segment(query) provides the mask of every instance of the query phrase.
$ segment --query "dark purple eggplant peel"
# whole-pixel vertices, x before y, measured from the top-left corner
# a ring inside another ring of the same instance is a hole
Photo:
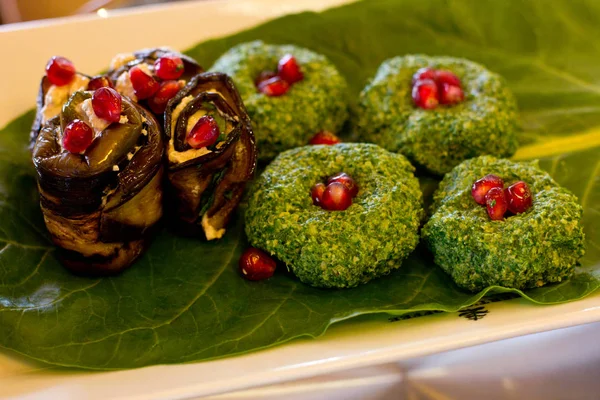
[[[110,125],[97,133],[95,140],[83,154],[74,154],[64,150],[61,144],[62,133],[66,125],[76,119],[85,119],[81,104],[92,96],[92,92],[80,91],[74,93],[63,107],[60,115],[43,123],[33,149],[33,160],[37,173],[41,207],[46,225],[55,244],[62,248],[63,263],[73,271],[88,274],[108,274],[115,273],[129,266],[144,251],[153,227],[162,217],[162,186],[164,146],[160,127],[151,113],[124,97],[122,101],[121,121]]]
[[[201,227],[208,240],[221,238],[225,232],[225,228],[233,212],[241,200],[246,184],[253,176],[256,163],[256,147],[250,121],[240,96],[231,80],[227,75],[219,73],[204,73],[193,78],[168,104],[164,115],[165,123],[167,171],[169,186],[168,192],[171,199],[173,208],[180,220],[187,224]],[[206,114],[213,116],[220,126],[221,137],[213,146],[197,149],[191,148],[186,141],[187,134],[197,119]]]

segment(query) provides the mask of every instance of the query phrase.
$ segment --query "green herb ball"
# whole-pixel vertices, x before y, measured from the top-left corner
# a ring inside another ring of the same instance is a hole
[[[246,232],[251,244],[266,251],[285,263],[302,282],[318,287],[331,288],[349,288],[368,281],[400,267],[402,261],[417,246],[419,225],[423,216],[422,195],[412,166],[405,157],[385,150],[373,144],[348,143],[331,146],[320,145],[300,147],[280,154],[256,181],[251,190],[246,215]],[[327,178],[340,172],[346,172],[358,183],[359,191],[351,206],[343,211],[328,211],[312,204],[311,187],[319,182],[325,183]]]
[[[335,133],[339,132],[348,117],[348,100],[347,84],[335,67],[326,57],[306,49],[290,45],[270,45],[258,40],[233,47],[216,61],[210,70],[226,73],[232,77],[242,97],[252,122],[254,133],[256,137],[260,160],[271,160],[282,151],[295,147],[306,145],[317,132],[325,130]],[[294,83],[286,94],[278,97],[270,97],[259,92],[254,83],[261,72],[268,71],[276,72],[279,59],[289,53],[295,57],[304,76],[303,80]]]
[[[519,163],[486,155],[463,162],[446,175],[434,195],[433,215],[422,230],[422,236],[433,253],[435,263],[448,273],[459,286],[474,292],[494,285],[519,289],[535,288],[553,282],[560,282],[572,275],[577,262],[584,254],[584,235],[581,224],[582,208],[573,194],[561,187],[545,172],[538,168],[537,162]],[[472,183],[488,174],[494,174],[502,178],[507,186],[520,180],[525,181],[530,187],[533,197],[532,207],[527,212],[496,221],[490,220],[484,207],[475,202],[471,194]]]
[[[363,140],[375,143],[390,151],[402,153],[415,163],[435,174],[442,175],[464,160],[486,154],[493,154],[500,157],[510,157],[517,149],[516,131],[517,109],[514,97],[500,76],[489,71],[479,64],[463,59],[447,57],[430,57],[422,55],[408,55],[387,60],[379,68],[374,78],[360,93],[357,135]],[[451,106],[441,105],[431,110],[425,110],[414,105],[411,94],[413,73],[424,67],[451,71],[460,78],[465,96],[464,102]]]

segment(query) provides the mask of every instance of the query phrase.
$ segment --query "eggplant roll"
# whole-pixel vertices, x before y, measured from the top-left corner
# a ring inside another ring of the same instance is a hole
[[[108,75],[114,84],[115,88],[118,92],[143,105],[152,111],[161,120],[167,102],[172,95],[168,94],[169,98],[164,98],[164,93],[162,96],[162,105],[160,99],[154,97],[141,99],[137,97],[140,93],[134,89],[129,71],[136,66],[140,68],[143,72],[161,85],[167,82],[156,75],[155,62],[163,57],[174,56],[180,58],[183,63],[183,71],[178,71],[179,77],[175,78],[172,82],[177,82],[182,87],[196,75],[203,72],[203,68],[193,59],[180,53],[167,48],[153,48],[151,49],[145,49],[132,53],[125,53],[117,54],[111,61]],[[154,101],[158,100],[158,104]]]
[[[90,77],[80,73],[76,73],[74,78],[69,84],[62,86],[53,85],[46,76],[42,77],[36,103],[37,107],[36,116],[30,134],[30,144],[33,146],[43,124],[53,118],[59,116],[63,106],[72,94],[77,91],[86,90],[90,81]]]
[[[251,124],[240,96],[231,80],[227,75],[219,73],[204,73],[193,78],[168,104],[165,113],[165,122],[167,170],[168,181],[170,185],[169,193],[175,203],[172,207],[181,221],[201,227],[207,240],[219,239],[224,235],[226,226],[233,212],[242,198],[246,183],[253,177],[256,163],[256,146]],[[217,140],[204,147],[190,145],[189,136],[204,116],[218,125],[219,136]]]
[[[33,149],[33,160],[37,173],[41,207],[46,225],[54,242],[63,249],[62,256],[64,264],[74,271],[89,274],[108,274],[120,271],[130,265],[144,250],[152,227],[159,221],[162,215],[162,187],[164,146],[160,127],[151,113],[124,97],[122,101],[120,122],[108,123],[96,117],[91,108],[92,91],[78,91],[73,94],[64,105],[60,115],[43,123]],[[84,121],[92,127],[94,134],[93,142],[81,153],[71,153],[63,147],[63,135],[67,126],[77,120]]]

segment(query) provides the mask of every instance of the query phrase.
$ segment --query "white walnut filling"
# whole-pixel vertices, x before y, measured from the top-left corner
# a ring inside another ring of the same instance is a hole
[[[120,53],[116,55],[115,55],[111,61],[109,65],[111,70],[115,70],[119,68],[136,59],[135,55],[132,53]]]
[[[91,99],[86,99],[76,107],[78,114],[83,118],[81,119],[85,122],[93,129],[95,138],[111,124],[104,119],[97,116],[94,112]]]
[[[112,170],[116,172],[118,172],[120,170],[118,165],[113,165]]]
[[[41,111],[42,117],[42,122],[46,122],[50,119],[55,117],[60,114],[62,107],[68,100],[71,94],[80,90],[86,90],[90,79],[77,73],[70,84],[61,86],[51,85],[46,93],[44,100],[44,104]]]
[[[201,224],[204,230],[207,240],[211,240],[218,239],[222,238],[226,231],[224,228],[219,229],[215,229],[210,223],[207,213],[205,213],[202,217]]]
[[[129,122],[128,117],[125,115],[121,115],[119,121],[120,124],[125,124]]]
[[[189,95],[181,99],[180,103],[176,106],[172,113],[171,118],[172,123],[171,126],[171,142],[175,141],[174,140],[174,136],[176,124],[176,122],[179,117],[179,116],[184,109],[194,98],[193,96]]]
[[[129,75],[128,71],[125,71],[118,77],[115,85],[115,89],[121,94],[131,99],[132,101],[137,102],[138,100],[132,85]]]
[[[153,76],[153,73],[154,67],[146,63],[140,63],[136,65],[138,67],[145,73],[150,76]]]

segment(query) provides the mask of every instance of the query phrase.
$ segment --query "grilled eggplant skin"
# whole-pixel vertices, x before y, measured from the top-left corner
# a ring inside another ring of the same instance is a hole
[[[227,75],[219,73],[203,73],[193,78],[168,104],[164,115],[165,123],[167,171],[171,209],[175,211],[179,220],[188,226],[199,226],[207,240],[217,239],[223,236],[227,224],[242,198],[246,183],[253,178],[256,165],[256,145],[250,121],[240,96],[232,81]],[[207,104],[211,104],[231,125],[231,129],[223,141],[209,149],[200,150],[191,148],[186,142],[188,119]],[[181,109],[182,100],[186,102],[185,108]],[[179,113],[174,114],[179,105]]]
[[[163,143],[161,128],[151,113],[124,97],[122,101],[122,114],[128,118],[125,124],[113,124],[106,128],[83,155],[70,153],[63,150],[60,143],[63,129],[72,119],[77,118],[77,113],[66,104],[60,116],[52,119],[43,124],[33,150],[33,162],[37,172],[41,207],[46,225],[54,242],[63,249],[61,253],[64,265],[75,272],[94,275],[100,275],[116,273],[129,266],[143,253],[153,228],[162,216]],[[90,96],[92,92],[76,92],[70,99],[71,104]]]

